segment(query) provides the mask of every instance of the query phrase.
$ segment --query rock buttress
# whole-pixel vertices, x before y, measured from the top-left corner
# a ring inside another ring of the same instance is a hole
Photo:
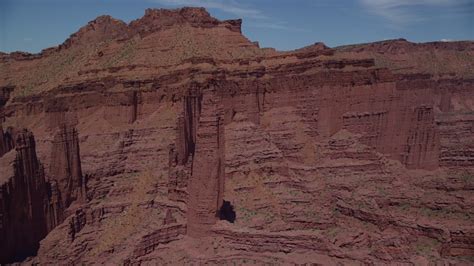
[[[13,162],[13,175],[7,182],[0,186],[0,263],[7,263],[22,260],[31,255],[35,255],[39,245],[39,241],[46,236],[48,229],[48,212],[49,206],[48,185],[45,179],[44,170],[36,155],[35,140],[31,132],[25,130],[18,134],[16,141],[16,156]]]
[[[197,132],[197,128],[201,111],[202,94],[197,86],[193,85],[189,90],[188,95],[184,97],[183,102],[183,114],[182,121],[178,121],[180,122],[179,134],[180,134],[178,144],[179,154],[178,160],[183,164],[187,162],[189,158],[189,156],[195,153],[196,137]]]
[[[61,208],[66,209],[70,204],[76,200],[80,200],[85,198],[85,181],[82,174],[80,156],[78,133],[74,127],[66,126],[62,126],[58,131],[54,137],[52,149],[50,169],[51,180],[52,186],[56,196],[55,198],[59,198],[58,204],[60,204]]]
[[[196,140],[195,155],[193,161],[191,178],[188,187],[189,194],[187,220],[188,218],[187,234],[193,237],[199,237],[208,235],[211,228],[218,219],[218,211],[223,202],[224,182],[224,125],[223,121],[224,113],[215,94],[209,92],[204,94],[203,98],[202,109],[197,129]]]
[[[193,158],[195,151],[197,127],[201,111],[202,94],[199,88],[195,83],[188,90],[187,94],[182,98],[183,108],[183,112],[178,118],[176,142],[169,147],[170,152],[169,159],[169,199],[177,201],[186,201],[187,195],[187,186],[192,168]]]

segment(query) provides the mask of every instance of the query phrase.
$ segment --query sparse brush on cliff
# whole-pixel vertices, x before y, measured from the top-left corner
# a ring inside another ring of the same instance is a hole
[[[441,247],[441,243],[435,239],[424,237],[420,237],[414,244],[415,249],[418,254],[422,255],[431,254],[435,251],[439,250]]]
[[[474,182],[474,173],[469,172],[465,171],[467,172],[463,172],[460,176],[460,180],[461,179],[466,182],[468,183],[469,182]]]
[[[118,247],[126,240],[135,234],[140,233],[140,225],[145,222],[151,217],[153,217],[158,221],[163,215],[155,209],[147,210],[143,204],[150,199],[150,195],[148,193],[154,186],[157,181],[155,177],[149,172],[143,172],[131,175],[130,174],[129,179],[133,180],[133,191],[127,196],[126,201],[129,205],[124,208],[123,212],[115,217],[113,217],[106,219],[103,225],[104,230],[100,234],[97,244],[90,252],[90,256],[96,256]]]
[[[120,51],[115,54],[102,65],[106,68],[108,68],[122,64],[130,64],[133,59],[135,53],[136,47],[136,43],[135,39],[131,39],[121,46]]]

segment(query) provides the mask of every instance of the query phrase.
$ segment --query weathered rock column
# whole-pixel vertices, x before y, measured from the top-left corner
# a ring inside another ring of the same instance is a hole
[[[48,210],[49,206],[48,187],[45,179],[43,167],[37,158],[34,135],[30,132],[25,130],[18,134],[16,141],[16,157],[13,162],[13,169],[12,176],[4,183],[0,187],[0,264],[3,263],[18,261],[35,254],[39,246],[39,241],[46,236],[48,229]]]
[[[59,195],[61,207],[65,209],[75,200],[81,200],[85,198],[84,191],[84,185],[85,186],[81,168],[78,132],[74,127],[66,126],[61,126],[60,128],[54,137],[51,157],[50,172],[52,183],[56,182],[57,188]]]
[[[193,162],[191,178],[188,187],[189,194],[187,220],[188,219],[187,234],[194,237],[200,237],[209,234],[210,229],[216,222],[218,218],[218,211],[223,202],[224,182],[224,128],[223,121],[224,113],[217,98],[213,92],[204,93],[202,104],[202,109],[197,130],[195,152]]]
[[[169,183],[168,194],[170,200],[185,202],[187,201],[187,188],[189,180],[191,174],[197,134],[197,128],[199,121],[201,111],[202,95],[198,84],[193,84],[188,90],[187,94],[182,98],[183,108],[182,114],[178,118],[176,137],[176,143],[169,146]]]

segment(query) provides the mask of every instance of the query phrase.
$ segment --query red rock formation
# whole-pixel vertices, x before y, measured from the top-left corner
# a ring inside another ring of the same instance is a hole
[[[196,137],[195,148],[192,167],[192,173],[190,178],[188,187],[189,195],[187,219],[188,219],[187,230],[187,234],[191,236],[204,236],[208,234],[211,226],[218,220],[218,212],[223,202],[224,186],[225,174],[224,170],[225,160],[225,145],[223,115],[222,108],[219,103],[219,99],[215,95],[216,92],[207,91],[202,100],[199,121],[196,127]],[[216,90],[212,87],[208,89]]]
[[[202,98],[202,92],[200,91],[199,84],[194,83],[189,88],[187,93],[182,99],[182,114],[178,118],[177,124],[176,143],[171,145],[170,144],[169,171],[168,175],[170,182],[168,191],[170,199],[184,201],[185,203],[188,196],[187,191],[187,186],[192,173],[193,159],[196,147],[197,130],[198,128],[201,110]]]
[[[168,168],[169,166],[168,177],[168,196],[170,200],[185,202],[187,202],[188,193],[187,192],[187,187],[188,183],[191,173],[192,163],[192,159],[185,163],[179,163],[179,156],[177,152],[174,143],[169,148],[169,161]],[[178,119],[179,126],[183,124],[183,119]]]
[[[46,236],[48,229],[48,213],[49,209],[48,186],[45,180],[44,171],[43,167],[37,158],[35,140],[31,132],[25,130],[18,134],[16,141],[16,157],[12,163],[13,171],[12,176],[5,176],[6,180],[2,180],[0,198],[0,215],[1,219],[0,228],[0,233],[2,241],[0,241],[0,261],[4,263],[16,261],[24,259],[28,256],[35,255],[39,245],[39,241]]]
[[[0,87],[0,108],[4,106],[8,101],[10,97],[10,94],[14,91],[14,87],[12,86],[2,86],[4,87]]]
[[[294,51],[282,52],[260,48],[241,34],[240,20],[218,21],[202,9],[185,8],[176,10],[148,10],[144,17],[127,24],[108,17],[100,17],[81,29],[62,45],[35,55],[20,53],[0,54],[0,86],[13,88],[2,101],[2,126],[19,125],[31,127],[37,139],[38,157],[49,166],[50,188],[48,228],[54,228],[42,242],[37,256],[27,262],[43,264],[67,263],[74,264],[115,263],[188,264],[312,264],[450,264],[463,263],[472,253],[474,134],[473,98],[474,76],[473,43],[469,42],[416,44],[401,40],[332,48],[320,43]],[[219,222],[218,212],[224,200],[232,205],[236,218],[233,223]],[[88,203],[76,204],[85,195],[83,178],[88,174]],[[12,141],[0,159],[1,166],[11,155]],[[80,153],[77,131],[82,132]],[[47,82],[39,82],[39,77],[48,77]],[[51,135],[59,126],[59,133]]]
[[[19,132],[17,132],[14,128],[10,127],[9,126],[3,134],[3,142],[4,146],[3,146],[5,154],[6,153],[11,150],[14,149],[15,145],[15,140]]]
[[[170,209],[169,208],[166,212],[166,215],[164,221],[163,220],[163,225],[167,225],[172,224],[177,222],[177,221],[173,216],[172,210]]]
[[[181,164],[188,162],[189,156],[194,155],[196,146],[197,130],[199,123],[200,116],[202,107],[202,95],[198,84],[194,84],[189,90],[188,95],[184,96],[182,100],[183,104],[183,117],[178,120],[179,125],[178,126],[179,133],[178,140],[178,159]]]
[[[8,152],[10,150],[8,146],[7,148],[7,138],[3,130],[2,124],[0,121],[0,157],[4,154]]]
[[[154,232],[143,237],[132,254],[132,259],[125,260],[125,263],[130,262],[140,257],[150,253],[154,251],[159,245],[163,245],[181,238],[186,231],[186,227],[181,224],[166,226]]]
[[[474,237],[472,232],[466,232],[460,231],[452,234],[451,239],[448,243],[444,244],[441,251],[444,256],[461,256],[470,257],[474,255]]]
[[[68,48],[74,45],[85,45],[89,43],[101,42],[113,39],[121,39],[129,37],[128,29],[127,25],[123,22],[115,19],[109,16],[100,16],[83,27],[77,32],[71,35],[59,48]],[[44,53],[48,53],[45,50]]]
[[[8,154],[2,159],[6,167],[11,167],[15,170],[11,173],[2,168],[2,178],[0,203],[2,223],[0,227],[3,240],[0,255],[0,262],[9,262],[21,260],[28,256],[35,255],[39,245],[39,241],[64,220],[64,211],[72,201],[85,199],[85,181],[82,175],[79,156],[79,145],[76,131],[72,128],[64,127],[55,137],[52,154],[53,162],[50,166],[53,180],[46,181],[44,169],[37,156],[36,149],[36,143],[32,133],[26,130],[16,133],[11,129],[4,134],[2,130],[3,142]],[[13,146],[16,150],[16,158],[10,163],[12,153],[7,150]],[[16,137],[15,144],[10,143],[12,136]]]
[[[70,241],[74,241],[76,233],[77,234],[86,225],[87,221],[86,214],[82,209],[78,209],[77,211],[76,209],[75,215],[73,215],[69,221],[70,228],[68,234],[70,238]]]
[[[4,86],[6,87],[1,87],[0,96],[0,157],[4,154],[6,153],[13,148],[13,139],[11,135],[11,129],[7,130],[7,132],[4,132],[3,128],[2,123],[4,119],[3,111],[3,107],[8,101],[10,97],[11,92],[13,91],[14,87],[10,86]]]
[[[210,16],[210,14],[203,8],[183,8],[178,10],[154,9],[147,9],[144,16],[138,20],[132,21],[130,24],[130,28],[134,31],[138,32],[142,36],[148,33],[176,26],[182,24],[190,24],[191,26],[209,28],[217,26],[220,24],[228,28],[232,31],[236,31],[240,33],[241,20],[231,20],[222,22]]]
[[[86,186],[84,177],[82,173],[80,155],[78,133],[74,127],[62,126],[55,135],[52,144],[52,148],[50,168],[50,179],[54,181],[60,201],[60,208],[64,210],[71,205],[71,203],[77,200],[85,200],[86,196]],[[64,218],[60,217],[59,222]]]

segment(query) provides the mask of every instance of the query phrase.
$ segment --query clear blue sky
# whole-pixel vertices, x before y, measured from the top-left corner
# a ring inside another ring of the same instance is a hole
[[[205,6],[212,15],[220,19],[244,18],[243,33],[253,41],[259,41],[262,47],[274,47],[281,50],[295,49],[321,41],[332,47],[340,45],[398,38],[405,38],[411,41],[418,42],[445,40],[474,40],[474,0],[0,0],[0,51],[5,52],[19,51],[38,52],[42,49],[62,43],[66,38],[88,22],[100,15],[107,14],[127,22],[143,16],[145,8],[174,8],[182,6]]]

